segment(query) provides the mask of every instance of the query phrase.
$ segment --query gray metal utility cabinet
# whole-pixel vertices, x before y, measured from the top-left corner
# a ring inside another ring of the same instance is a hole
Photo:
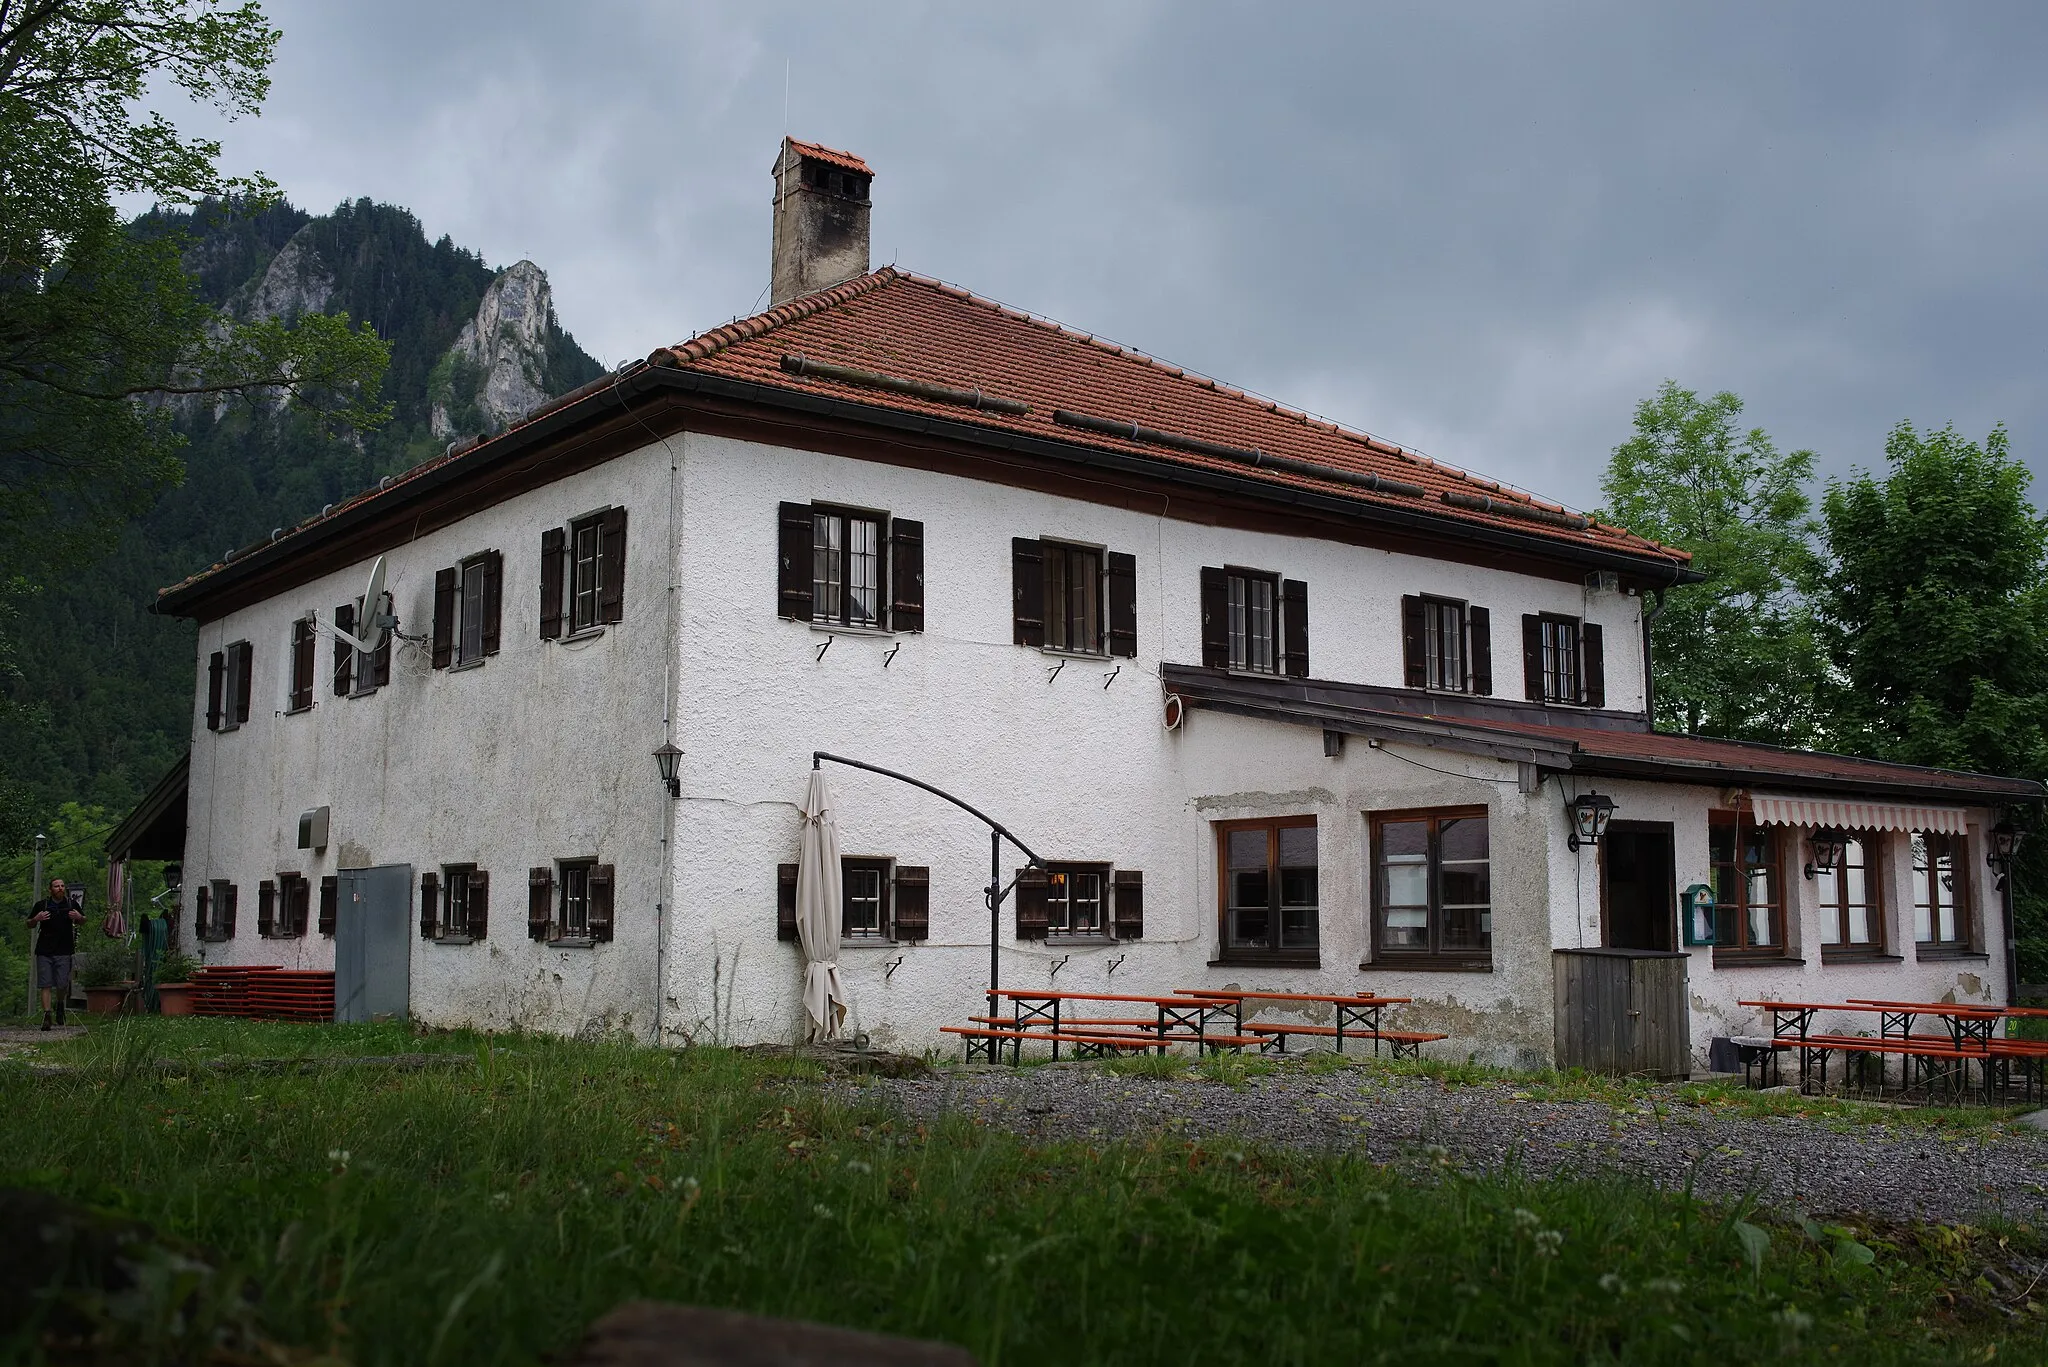
[[[1681,1079],[1690,1075],[1691,1057],[1688,999],[1688,955],[1682,952],[1605,948],[1555,950],[1555,1041],[1558,1066],[1599,1073]]]

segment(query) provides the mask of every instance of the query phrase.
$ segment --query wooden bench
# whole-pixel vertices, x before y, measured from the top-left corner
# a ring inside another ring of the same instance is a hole
[[[1817,1062],[1821,1089],[1827,1086],[1828,1056],[1832,1053],[1899,1057],[1907,1070],[1901,1086],[1908,1091],[1916,1085],[1931,1091],[1937,1079],[1948,1082],[1947,1090],[1954,1093],[1967,1087],[1967,1066],[1972,1060],[1989,1065],[1990,1055],[1982,1050],[1958,1048],[1951,1039],[1927,1036],[1879,1038],[1825,1034],[1779,1035],[1774,1042],[1781,1046],[1800,1050],[1801,1092],[1809,1092],[1813,1079],[1813,1065]],[[1915,1069],[1921,1074],[1917,1085],[1911,1079]],[[1956,1066],[1949,1068],[1936,1067],[1944,1064]]]
[[[998,1025],[941,1026],[942,1032],[962,1036],[968,1043],[970,1061],[978,1050],[997,1063],[1000,1045],[1010,1043],[1012,1063],[1019,1062],[1023,1041],[1071,1045],[1077,1058],[1102,1057],[1114,1051],[1155,1050],[1163,1054],[1173,1044],[1191,1044],[1213,1053],[1227,1049],[1235,1052],[1247,1047],[1260,1047],[1263,1041],[1251,1036],[1197,1034],[1190,1032],[1161,1033],[1147,1025],[1145,1032],[1062,1027],[1059,1031],[1022,1029],[1007,1026],[998,1019]],[[975,1017],[979,1021],[990,1021],[989,1017]]]
[[[1335,1039],[1338,1053],[1342,1053],[1344,1040],[1372,1040],[1376,1056],[1382,1042],[1389,1045],[1392,1058],[1418,1058],[1420,1045],[1449,1038],[1447,1034],[1409,1031],[1344,1029],[1334,1026],[1307,1024],[1251,1022],[1243,1027],[1247,1034],[1263,1037],[1262,1048],[1285,1054],[1288,1038],[1295,1035]]]

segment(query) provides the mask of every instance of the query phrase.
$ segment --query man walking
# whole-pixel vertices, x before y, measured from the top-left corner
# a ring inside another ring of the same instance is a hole
[[[49,883],[49,897],[32,908],[28,920],[38,930],[34,948],[36,985],[41,991],[43,1010],[42,1030],[52,1029],[52,992],[56,993],[55,1024],[64,1025],[66,1000],[70,990],[72,957],[76,948],[76,926],[84,920],[83,913],[72,905],[65,882],[59,877]]]

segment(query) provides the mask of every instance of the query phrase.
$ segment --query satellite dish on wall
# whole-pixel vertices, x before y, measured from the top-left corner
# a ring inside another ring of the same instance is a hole
[[[346,641],[361,653],[372,654],[383,645],[387,633],[395,629],[397,618],[384,609],[386,565],[384,556],[379,555],[373,564],[362,602],[361,614],[356,622],[357,633],[346,632],[337,626],[327,626],[335,637]]]

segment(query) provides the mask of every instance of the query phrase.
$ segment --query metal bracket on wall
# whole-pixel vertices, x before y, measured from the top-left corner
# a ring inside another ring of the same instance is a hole
[[[1066,964],[1071,957],[1071,952],[1056,960],[1052,961],[1049,966],[1049,977],[1056,976],[1057,972]]]
[[[888,668],[896,654],[901,649],[901,643],[897,641],[886,653],[884,659],[884,669]]]
[[[1116,970],[1127,958],[1127,954],[1120,954],[1106,963],[1106,974],[1113,975]]]
[[[829,649],[831,645],[836,638],[828,635],[825,641],[817,650],[814,662],[821,662],[824,655]]]
[[[1116,677],[1120,674],[1121,666],[1114,667],[1110,673],[1105,676],[1105,682],[1103,686],[1105,690],[1113,683]]]
[[[1066,660],[1062,659],[1050,671],[1048,677],[1048,684],[1051,684],[1057,678],[1059,673],[1063,670],[1067,662]]]
[[[884,964],[885,972],[885,982],[892,976],[894,971],[901,966],[905,959],[905,955],[900,954],[897,958]]]

